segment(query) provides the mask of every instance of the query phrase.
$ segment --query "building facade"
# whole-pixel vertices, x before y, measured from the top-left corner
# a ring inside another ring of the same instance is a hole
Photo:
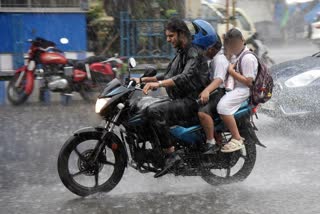
[[[76,53],[79,52],[85,52],[87,49],[86,24],[86,18],[85,13],[88,6],[87,1],[79,0],[4,0],[0,0],[0,21],[1,31],[0,36],[2,43],[0,47],[0,71],[8,70],[12,70],[20,66],[24,59],[20,56],[26,53],[30,44],[26,41],[29,39],[33,39],[37,37],[41,37],[54,42],[58,45],[58,48],[64,51]],[[68,38],[69,42],[68,44],[63,45],[59,43],[60,38]]]

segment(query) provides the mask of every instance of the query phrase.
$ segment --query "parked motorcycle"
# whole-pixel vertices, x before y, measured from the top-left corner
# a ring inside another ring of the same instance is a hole
[[[69,64],[72,64],[74,68],[74,73],[78,72],[79,73],[85,71],[86,73],[86,78],[84,81],[86,89],[79,92],[83,99],[87,101],[95,101],[97,97],[95,94],[101,92],[106,83],[110,82],[112,79],[116,78],[118,72],[124,64],[122,59],[116,54],[114,55],[116,56],[108,58],[104,56],[91,56],[84,60],[68,60]]]
[[[69,60],[64,56],[62,51],[57,48],[55,43],[41,38],[37,38],[34,40],[28,40],[31,44],[28,54],[27,61],[27,65],[17,69],[12,79],[9,83],[7,93],[9,101],[14,105],[19,105],[25,102],[32,92],[34,87],[34,79],[39,78],[44,80],[44,88],[48,88],[51,92],[57,92],[65,94],[70,94],[73,92],[79,92],[82,97],[86,100],[92,100],[92,93],[101,90],[105,85],[105,83],[110,82],[115,76],[116,71],[115,66],[122,66],[122,60],[115,65],[111,63],[116,59],[108,59],[105,57],[90,57],[85,60]],[[65,44],[69,42],[66,38],[62,38],[60,41]]]
[[[269,67],[270,67],[275,64],[275,62],[269,55],[267,46],[263,44],[263,42],[259,39],[258,34],[259,33],[256,33],[254,34],[246,40],[246,43],[249,48],[250,49],[258,56],[261,61],[262,62]]]
[[[106,125],[102,127],[89,127],[78,130],[66,141],[60,151],[57,164],[59,176],[63,184],[72,192],[80,196],[85,196],[99,192],[109,192],[119,183],[127,166],[130,166],[142,173],[158,173],[164,166],[165,155],[159,142],[161,136],[157,136],[155,129],[152,125],[152,121],[145,120],[144,115],[145,109],[152,104],[162,102],[169,98],[161,97],[142,96],[143,85],[139,85],[134,81],[128,81],[123,86],[117,78],[109,82],[97,100],[95,108],[96,113],[105,119]],[[183,160],[170,171],[177,176],[200,176],[208,183],[212,185],[228,184],[246,179],[254,167],[256,159],[256,145],[264,146],[257,138],[253,124],[250,119],[256,108],[245,102],[235,115],[241,135],[245,138],[245,146],[242,150],[231,153],[223,153],[219,151],[214,154],[206,155],[201,153],[201,148],[206,141],[204,132],[196,116],[190,118],[190,121],[174,125],[170,131],[175,143],[175,148]],[[230,133],[225,127],[218,115],[214,118],[216,128],[215,135],[220,146],[226,143],[231,137]],[[155,69],[148,69],[142,77],[150,77],[156,75]],[[136,64],[134,59],[130,57],[129,62],[129,80],[130,80],[130,71]]]

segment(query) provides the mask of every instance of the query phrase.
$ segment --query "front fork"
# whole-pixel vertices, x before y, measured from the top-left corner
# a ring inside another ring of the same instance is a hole
[[[101,138],[94,149],[93,153],[92,154],[94,155],[93,160],[95,162],[99,156],[108,141],[108,133],[112,132],[114,129],[115,125],[121,114],[124,107],[125,107],[123,103],[119,103],[116,107],[120,110],[118,112],[112,120],[113,121],[108,121],[106,125]],[[111,149],[116,150],[118,147],[117,143],[116,145],[111,144],[113,145],[107,145],[111,147]]]
[[[15,81],[15,86],[17,89],[20,85],[22,81],[24,74],[25,76],[25,71],[21,71],[23,72],[20,72],[19,76],[16,82]]]
[[[21,83],[23,79],[24,75],[26,75],[26,80],[25,93],[29,95],[30,94],[31,94],[33,90],[34,80],[34,76],[33,72],[35,68],[36,65],[34,60],[30,60],[32,61],[29,61],[28,66],[24,66],[20,68],[15,72],[20,74],[19,75],[18,78],[14,85],[16,88],[20,87]]]

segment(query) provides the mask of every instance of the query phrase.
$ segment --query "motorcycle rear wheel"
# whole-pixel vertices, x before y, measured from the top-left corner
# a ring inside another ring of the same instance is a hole
[[[248,177],[252,171],[254,167],[256,159],[256,148],[255,141],[252,135],[253,130],[246,129],[248,130],[240,131],[241,136],[245,138],[245,148],[241,150],[231,153],[227,153],[223,155],[230,160],[230,164],[227,168],[219,169],[208,169],[204,170],[201,177],[206,182],[211,185],[215,186],[229,184],[242,181]],[[238,169],[233,175],[232,172],[235,168],[239,168],[238,164],[241,159],[243,160],[243,163],[240,169]]]
[[[65,187],[75,194],[84,197],[99,192],[109,192],[119,183],[124,173],[126,165],[124,156],[121,149],[113,150],[106,146],[103,152],[99,156],[98,160],[95,162],[89,162],[91,153],[94,150],[86,147],[85,151],[81,151],[81,146],[79,149],[79,145],[87,141],[99,141],[101,137],[101,132],[87,132],[80,135],[70,137],[61,149],[58,159],[58,173],[61,180]],[[107,180],[100,184],[99,181],[103,176],[99,175],[105,167],[113,166],[113,171],[108,170],[104,173],[111,174],[111,176],[106,176]],[[87,184],[89,180],[95,179],[94,180],[94,186],[85,185],[77,180],[79,176],[82,176],[83,181]],[[73,158],[76,166],[72,169],[72,154],[77,157]],[[109,160],[111,155],[113,153],[114,160]],[[107,152],[110,152],[108,156]],[[83,145],[82,150],[84,150]]]
[[[79,91],[80,95],[83,99],[85,101],[89,103],[92,103],[96,101],[98,96],[103,90],[105,85],[101,83],[96,83],[94,87],[92,87],[94,83],[90,84],[90,85],[88,84],[82,85]]]

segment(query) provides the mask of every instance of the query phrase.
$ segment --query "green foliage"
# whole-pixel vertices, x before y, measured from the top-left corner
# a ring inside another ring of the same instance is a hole
[[[178,14],[177,10],[173,9],[169,9],[167,10],[166,10],[165,15],[167,18],[171,18],[170,17],[178,15]]]
[[[88,47],[89,51],[93,51],[97,54],[100,54],[102,51],[107,45],[107,41],[111,39],[112,39],[113,34],[113,30],[112,21],[110,26],[110,21],[107,21],[107,17],[103,6],[103,0],[99,0],[94,3],[90,5],[90,9],[87,13],[87,29],[88,43]]]
[[[104,8],[103,7],[102,2],[103,1],[99,0],[98,3],[95,4],[90,6],[90,8],[88,12],[87,13],[87,18],[89,22],[102,17],[105,16]]]

